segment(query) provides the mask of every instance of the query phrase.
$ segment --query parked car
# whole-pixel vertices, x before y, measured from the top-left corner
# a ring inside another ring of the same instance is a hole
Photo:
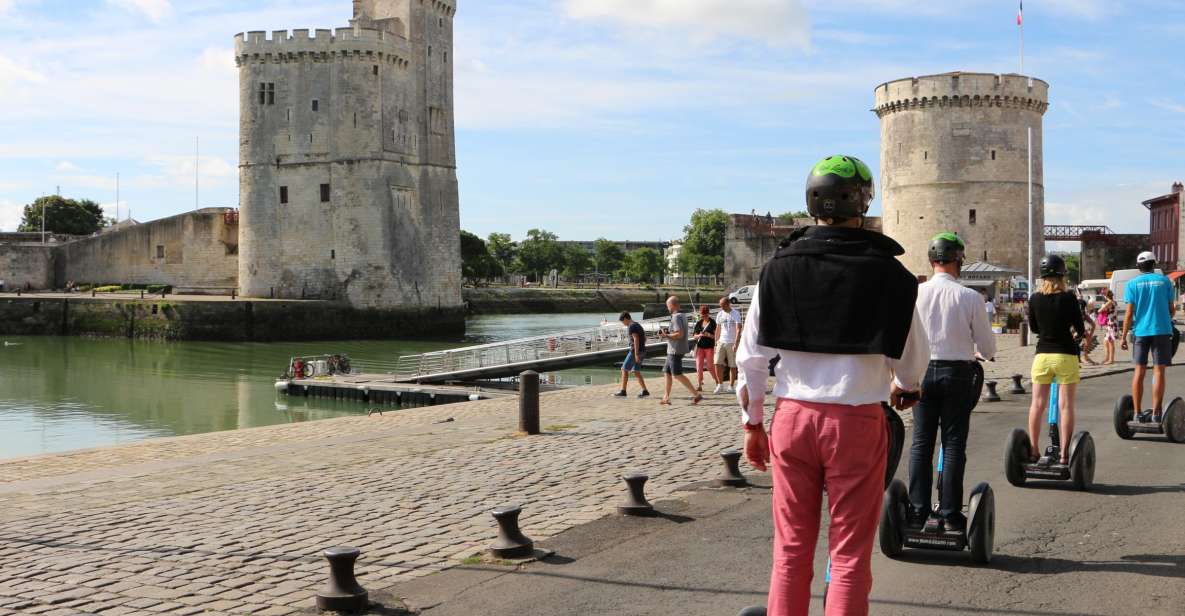
[[[735,304],[747,304],[751,303],[756,286],[757,285],[748,285],[737,289],[728,295],[730,303]]]

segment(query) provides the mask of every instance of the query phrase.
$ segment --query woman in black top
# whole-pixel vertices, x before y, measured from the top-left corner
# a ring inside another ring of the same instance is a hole
[[[1064,260],[1054,254],[1041,260],[1041,291],[1033,295],[1028,305],[1028,319],[1030,330],[1039,337],[1032,368],[1033,391],[1029,417],[1029,430],[1032,462],[1038,459],[1040,430],[1048,404],[1051,386],[1055,378],[1059,387],[1059,418],[1061,440],[1061,463],[1066,463],[1074,427],[1074,408],[1076,388],[1080,378],[1079,353],[1079,341],[1086,333],[1081,307],[1075,295],[1067,291],[1065,279],[1066,268]]]
[[[693,329],[693,339],[696,343],[695,354],[698,384],[697,391],[703,391],[703,381],[705,365],[718,387],[720,383],[720,379],[716,371],[716,367],[714,363],[714,350],[716,342],[717,322],[711,318],[709,305],[702,305],[700,309],[700,318]]]

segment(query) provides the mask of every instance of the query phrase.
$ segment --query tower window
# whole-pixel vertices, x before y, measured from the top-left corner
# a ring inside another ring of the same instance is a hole
[[[288,204],[288,186],[281,186],[279,190],[280,192],[280,204]]]
[[[317,112],[319,109],[319,102],[317,99],[313,99],[312,102],[311,107],[313,112]]]
[[[924,160],[928,160],[928,151],[924,151]]]
[[[373,65],[373,75],[377,76],[379,73],[379,66],[377,65]]]
[[[969,209],[969,224],[974,225],[976,224],[976,213],[977,215],[976,209]]]
[[[320,199],[322,203],[326,203],[330,201],[330,184],[320,184]]]
[[[275,83],[261,82],[259,90],[259,105],[274,105],[275,95]]]
[[[353,115],[353,125],[356,129],[357,125],[357,115],[356,111]]]
[[[991,150],[991,160],[996,160],[996,150]]]
[[[438,25],[439,27],[443,27],[443,18],[438,18]]]
[[[165,249],[164,245],[156,245],[156,258],[161,259],[165,258]]]
[[[432,47],[430,46],[428,46],[428,51],[427,55],[430,57],[432,54]]]
[[[291,123],[291,108],[288,108],[286,114],[286,120]]]
[[[446,50],[443,55],[444,62],[447,63],[448,61],[448,53]]]
[[[331,260],[336,259],[335,250],[331,249]]]

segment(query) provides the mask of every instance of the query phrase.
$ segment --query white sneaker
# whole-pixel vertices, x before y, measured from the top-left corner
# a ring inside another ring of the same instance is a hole
[[[728,393],[734,393],[734,391],[733,386],[730,384],[725,386],[725,392]]]
[[[721,393],[723,389],[723,385],[721,384],[717,384],[713,391],[714,394],[719,394]]]

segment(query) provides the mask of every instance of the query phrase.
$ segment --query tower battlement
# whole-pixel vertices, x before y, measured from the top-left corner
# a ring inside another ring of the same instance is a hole
[[[953,72],[943,74],[915,77],[891,81],[878,86],[875,91],[875,106],[873,110],[879,117],[906,110],[949,107],[997,107],[1015,109],[1026,109],[1043,115],[1048,107],[1048,83],[1038,79],[1016,74],[1001,74]]]
[[[369,61],[374,59],[385,60],[407,69],[410,65],[410,47],[407,39],[387,31],[372,29],[344,27],[335,29],[318,29],[310,33],[309,29],[280,30],[269,33],[264,31],[252,31],[235,35],[235,49],[236,61],[239,66],[254,62],[268,63],[290,61],[324,61],[336,57],[364,57]]]

